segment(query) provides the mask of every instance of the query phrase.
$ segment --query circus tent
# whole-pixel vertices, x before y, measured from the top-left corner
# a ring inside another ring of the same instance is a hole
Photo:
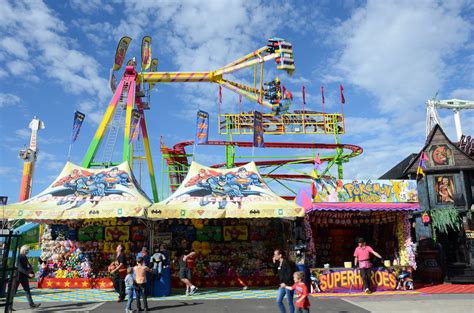
[[[225,169],[218,169],[206,167],[193,161],[188,173],[183,182],[171,196],[161,202],[154,204],[146,211],[149,218],[191,218],[195,219],[206,218],[262,218],[275,217],[280,218],[304,216],[304,209],[295,203],[287,201],[275,194],[265,183],[253,162],[237,168]]]
[[[95,218],[130,217],[144,217],[145,209],[153,203],[141,189],[135,179],[127,161],[115,167],[95,169],[83,168],[68,161],[61,173],[48,188],[39,194],[22,202],[4,206],[0,214],[5,219],[50,220],[84,219]]]

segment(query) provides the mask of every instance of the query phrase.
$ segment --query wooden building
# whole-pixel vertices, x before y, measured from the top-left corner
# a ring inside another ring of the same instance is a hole
[[[429,134],[425,145],[418,154],[412,154],[391,169],[380,178],[387,179],[418,179],[418,193],[420,206],[426,214],[414,215],[416,241],[432,238],[438,247],[441,255],[435,263],[442,267],[445,280],[453,282],[474,282],[474,223],[472,215],[474,211],[474,143],[470,137],[463,136],[460,142],[451,142],[440,126],[436,125]],[[420,270],[423,270],[424,264],[419,264]],[[419,174],[420,166],[424,175]],[[423,162],[419,161],[423,157]]]

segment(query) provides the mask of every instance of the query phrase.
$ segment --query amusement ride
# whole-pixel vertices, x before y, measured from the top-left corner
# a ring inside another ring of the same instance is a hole
[[[441,125],[441,121],[437,112],[437,108],[449,109],[453,111],[457,138],[457,140],[460,140],[462,136],[462,130],[460,112],[461,110],[474,109],[474,101],[462,100],[457,99],[443,100],[439,100],[435,98],[426,102],[427,107],[426,128],[426,135],[427,137],[435,123]]]
[[[148,132],[145,111],[150,109],[151,90],[159,83],[213,83],[230,90],[256,103],[269,112],[263,112],[263,131],[264,135],[324,134],[333,135],[336,140],[334,144],[282,142],[265,142],[265,148],[294,149],[306,149],[312,152],[305,156],[281,157],[271,157],[267,160],[257,160],[256,165],[261,169],[267,169],[262,174],[268,181],[273,180],[284,186],[295,195],[296,193],[283,182],[288,181],[298,181],[330,175],[329,169],[336,164],[339,179],[343,177],[342,164],[363,152],[360,146],[339,143],[338,135],[345,133],[343,114],[311,111],[304,109],[291,112],[292,98],[291,92],[285,90],[278,78],[266,83],[264,79],[264,67],[267,62],[274,61],[277,69],[291,75],[295,69],[292,44],[281,38],[270,38],[266,45],[216,70],[207,72],[158,72],[158,59],[152,59],[151,37],[147,36],[142,39],[141,62],[139,69],[135,58],[128,59],[122,77],[118,83],[115,74],[122,68],[127,50],[132,39],[124,36],[119,42],[110,76],[110,86],[114,94],[90,144],[82,163],[82,167],[91,168],[116,166],[127,160],[132,168],[135,162],[146,161],[154,201],[158,202],[166,192],[175,191],[185,177],[193,156],[184,149],[195,144],[193,140],[177,143],[171,149],[161,139],[161,150],[163,158],[162,187],[168,179],[169,191],[162,190],[162,194],[159,198]],[[223,167],[229,168],[244,163],[236,161],[235,148],[249,148],[254,145],[251,141],[233,141],[232,135],[252,135],[255,112],[221,113],[219,106],[218,127],[218,134],[227,136],[226,140],[210,140],[202,145],[226,147],[226,162],[211,166],[216,168]],[[244,69],[253,69],[253,80],[251,84],[234,81],[227,75]],[[320,173],[292,169],[292,165],[314,164],[316,158],[326,164],[326,168],[319,167]],[[122,156],[120,160],[114,160],[115,151],[120,144],[118,138],[123,128]],[[275,173],[278,168],[284,168],[298,173]],[[331,154],[316,154],[316,150],[335,151]]]

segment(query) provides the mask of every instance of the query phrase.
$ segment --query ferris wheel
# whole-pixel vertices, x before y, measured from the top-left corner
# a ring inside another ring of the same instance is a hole
[[[435,98],[426,102],[427,107],[426,128],[426,135],[427,137],[432,128],[433,124],[439,124],[441,127],[441,121],[437,112],[437,108],[449,109],[454,112],[454,118],[457,138],[458,142],[461,138],[462,134],[461,120],[460,111],[466,109],[474,109],[474,101],[462,100],[457,99],[445,100],[439,100]]]

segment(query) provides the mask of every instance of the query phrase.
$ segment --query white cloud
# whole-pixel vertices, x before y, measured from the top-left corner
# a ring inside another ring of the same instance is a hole
[[[461,17],[459,7],[452,8],[435,2],[425,1],[410,2],[406,1],[368,1],[366,6],[358,9],[350,19],[344,22],[337,28],[335,37],[341,39],[342,50],[335,67],[351,83],[372,93],[379,101],[378,109],[384,113],[396,113],[404,109],[408,109],[420,112],[421,105],[417,111],[416,106],[435,93],[449,76],[448,59],[467,42],[472,25]],[[408,117],[407,122],[412,121]]]
[[[10,54],[22,59],[27,59],[29,54],[28,53],[27,49],[23,43],[12,37],[6,37],[0,40],[0,46],[2,49]]]
[[[37,162],[38,166],[38,167],[45,168],[50,171],[59,172],[64,166],[65,162],[62,162],[58,160],[56,155],[47,152],[42,150],[38,154]]]
[[[450,95],[453,98],[457,98],[457,99],[474,101],[474,88],[458,88],[460,89],[456,89],[451,92]]]
[[[48,76],[61,84],[66,92],[77,94],[82,93],[105,101],[109,96],[107,89],[107,80],[98,75],[99,65],[95,59],[80,51],[72,48],[72,40],[64,34],[67,29],[66,24],[49,8],[41,1],[17,1],[13,3],[4,0],[0,0],[1,9],[0,14],[0,30],[6,37],[8,41],[3,40],[0,49],[9,53],[5,61],[10,70],[16,74],[23,74],[32,67],[41,71],[35,74]],[[31,60],[32,65],[18,62],[28,54],[34,54],[35,58]]]
[[[5,176],[10,174],[14,172],[15,170],[15,169],[10,167],[0,166],[0,176]]]
[[[15,131],[15,134],[19,137],[17,138],[24,139],[30,139],[31,135],[31,131],[27,130],[29,129],[19,129]]]
[[[107,12],[107,13],[111,13],[114,11],[112,5],[106,2],[108,1],[95,0],[81,1],[83,0],[71,0],[70,2],[71,6],[73,9],[77,9],[87,14],[91,14],[99,12],[103,10]]]
[[[86,121],[89,121],[93,123],[98,124],[100,123],[103,117],[103,113],[102,110],[99,110],[99,104],[96,102],[92,100],[85,100],[87,101],[82,101],[78,103],[78,108],[82,113],[86,114]]]
[[[446,85],[455,74],[450,65],[465,61],[456,52],[466,48],[472,27],[471,22],[462,16],[463,3],[457,4],[427,1],[368,1],[366,5],[355,10],[349,19],[341,22],[334,33],[339,49],[333,60],[333,66],[327,70],[326,81],[345,81],[349,83],[348,89],[353,89],[357,92],[367,92],[376,98],[376,108],[371,114],[360,117],[347,116],[346,127],[348,134],[343,141],[351,141],[363,147],[364,153],[350,162],[346,168],[346,177],[355,178],[376,178],[396,164],[410,153],[418,152],[424,144],[425,102]],[[453,91],[452,95],[466,95],[470,93],[469,89]],[[451,132],[452,121],[444,126]],[[364,115],[369,110],[365,109],[359,112]]]
[[[18,104],[20,103],[20,98],[17,96],[13,94],[7,93],[0,93],[0,108]]]

